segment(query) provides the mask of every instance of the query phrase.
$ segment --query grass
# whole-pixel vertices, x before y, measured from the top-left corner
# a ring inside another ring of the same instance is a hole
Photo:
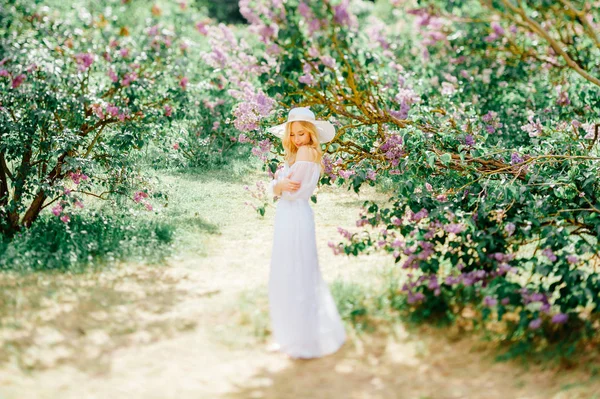
[[[88,211],[72,215],[69,224],[61,222],[58,217],[48,214],[42,216],[28,229],[18,234],[11,240],[0,238],[0,270],[13,270],[23,272],[53,270],[80,272],[89,267],[95,267],[125,260],[138,260],[150,263],[161,263],[170,252],[174,231],[171,225],[160,221],[137,218],[131,215],[108,210],[104,212]]]

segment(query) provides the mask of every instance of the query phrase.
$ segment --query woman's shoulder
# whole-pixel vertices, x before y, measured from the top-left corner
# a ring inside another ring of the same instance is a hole
[[[317,158],[317,151],[315,148],[305,145],[298,147],[296,161],[309,161],[314,162]]]

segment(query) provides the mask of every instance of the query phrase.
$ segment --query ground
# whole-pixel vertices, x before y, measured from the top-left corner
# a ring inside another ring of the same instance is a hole
[[[165,266],[124,263],[102,271],[80,275],[50,274],[21,277],[13,273],[0,276],[0,288],[5,298],[11,295],[11,307],[3,310],[0,337],[0,399],[53,398],[223,398],[357,398],[600,398],[600,380],[589,375],[589,368],[558,369],[553,364],[528,366],[516,361],[494,362],[497,351],[473,335],[460,336],[448,329],[409,328],[399,321],[370,333],[347,323],[348,341],[337,353],[320,359],[292,360],[283,354],[268,352],[269,334],[267,283],[274,208],[269,208],[264,219],[243,203],[249,198],[242,185],[252,185],[259,175],[244,168],[235,172],[222,172],[199,175],[175,173],[161,176],[170,189],[170,209],[162,214],[184,227],[176,245],[177,253]],[[370,188],[360,195],[330,187],[319,192],[318,203],[314,205],[320,263],[324,277],[336,292],[354,289],[367,294],[397,273],[390,259],[377,255],[354,258],[333,255],[326,242],[338,239],[337,226],[352,227],[358,216],[357,208],[366,198],[386,198]]]

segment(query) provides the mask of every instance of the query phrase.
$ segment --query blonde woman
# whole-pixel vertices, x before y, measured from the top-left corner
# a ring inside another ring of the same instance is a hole
[[[269,306],[273,340],[268,350],[278,350],[293,358],[312,358],[324,356],[337,351],[346,340],[345,330],[329,288],[322,277],[318,261],[313,210],[310,205],[310,198],[319,180],[322,171],[320,143],[330,141],[335,135],[335,129],[330,122],[316,120],[314,114],[307,108],[293,108],[288,115],[288,120],[282,124],[268,129],[281,139],[285,152],[285,164],[270,184],[273,195],[279,196],[274,223],[274,235],[269,280]]]

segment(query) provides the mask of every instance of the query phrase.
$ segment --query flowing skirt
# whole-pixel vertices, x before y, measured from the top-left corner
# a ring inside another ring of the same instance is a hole
[[[269,307],[274,341],[279,345],[280,350],[295,358],[311,358],[324,356],[337,351],[346,340],[345,329],[327,284],[322,277],[318,261],[313,210],[307,200],[301,199],[291,201],[282,199],[277,204],[274,226],[274,236],[269,278]]]

